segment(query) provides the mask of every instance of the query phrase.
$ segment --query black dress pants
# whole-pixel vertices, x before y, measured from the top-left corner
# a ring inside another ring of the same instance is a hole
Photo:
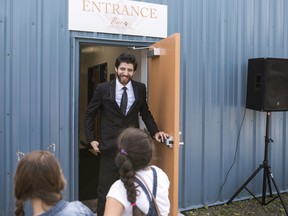
[[[111,186],[114,182],[120,178],[119,173],[119,171],[115,164],[115,156],[109,156],[101,155],[100,166],[99,174],[98,191],[97,215],[98,216],[103,216],[104,214],[106,200],[106,196]]]

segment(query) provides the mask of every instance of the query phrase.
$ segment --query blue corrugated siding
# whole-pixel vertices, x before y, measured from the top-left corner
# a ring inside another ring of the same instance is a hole
[[[181,111],[181,125],[185,146],[181,149],[180,160],[179,208],[184,209],[225,202],[230,198],[264,159],[264,143],[266,114],[260,112],[247,110],[241,129],[241,124],[245,111],[247,63],[248,59],[254,57],[288,57],[287,34],[287,12],[288,5],[287,1],[213,1],[181,1],[178,6],[169,11],[169,17],[177,11],[179,19],[170,19],[169,27],[174,26],[173,31],[181,31]],[[287,191],[288,185],[287,164],[287,117],[285,112],[272,113],[271,136],[275,142],[270,145],[271,157],[270,161],[275,178],[281,191]],[[262,186],[262,173],[252,181],[250,186],[255,194],[261,194]],[[225,184],[219,195],[220,188],[224,182],[228,171],[232,164],[237,146],[236,161],[228,176]],[[248,193],[244,191],[238,198],[247,198]],[[237,145],[237,138],[239,134],[239,141]]]
[[[4,158],[6,149],[4,147],[5,134],[4,130],[5,126],[5,120],[4,122],[5,116],[5,90],[6,92],[5,85],[4,85],[6,77],[4,73],[5,67],[5,54],[4,50],[5,44],[5,36],[4,31],[5,33],[4,18],[4,12],[6,9],[6,5],[1,0],[0,7],[0,154],[2,158],[3,159],[0,159],[1,163],[0,164],[0,185],[4,185],[5,179],[5,174],[4,176],[5,171]],[[9,197],[9,195],[3,191],[3,192],[0,193],[0,202],[3,203],[0,207],[3,211],[1,209],[0,212],[2,214],[4,210],[5,203],[2,202]],[[2,191],[2,187],[1,186],[1,191]]]
[[[1,0],[0,6],[1,10],[0,19],[1,32],[0,37],[1,51],[0,70],[1,84],[0,120],[1,162],[1,188],[0,215],[12,215],[11,211],[14,209],[14,204],[12,190],[12,179],[17,163],[16,151],[28,152],[35,149],[45,149],[52,143],[56,143],[56,154],[60,161],[63,167],[64,172],[68,178],[71,166],[69,158],[71,157],[70,145],[71,133],[70,127],[71,119],[71,74],[69,70],[70,65],[69,40],[69,33],[67,30],[67,3],[64,1],[19,1]],[[68,196],[72,190],[68,190],[64,193]],[[69,178],[68,182],[72,179],[72,183],[74,178]]]
[[[245,109],[247,64],[248,59],[254,57],[275,57],[288,58],[288,2],[284,0],[271,1],[267,0],[184,0],[180,1],[168,0],[146,0],[145,2],[164,4],[168,5],[168,35],[181,32],[181,118],[180,126],[185,145],[180,148],[179,208],[184,209],[226,202],[262,161],[264,155],[265,113]],[[12,179],[17,163],[16,151],[28,152],[34,149],[45,149],[52,143],[56,143],[56,154],[61,163],[69,185],[65,193],[65,198],[74,199],[77,193],[75,189],[78,182],[75,173],[77,162],[74,150],[77,143],[74,139],[78,126],[77,118],[78,114],[77,81],[77,49],[73,48],[76,38],[83,38],[115,41],[126,40],[134,44],[152,42],[158,39],[152,38],[98,33],[68,32],[68,1],[40,1],[0,0],[0,174],[0,215],[10,215],[14,207],[12,189]],[[272,171],[281,191],[288,191],[288,174],[287,119],[286,112],[273,112],[271,120],[271,136],[274,141],[270,149]],[[256,194],[261,194],[262,174],[253,179],[251,187]],[[237,149],[235,163],[219,196],[219,190],[226,178],[226,174],[232,164]],[[243,192],[237,198],[246,198],[249,193]]]

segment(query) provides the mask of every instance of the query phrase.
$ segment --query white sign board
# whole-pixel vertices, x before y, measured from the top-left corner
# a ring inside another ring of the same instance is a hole
[[[109,33],[120,34],[135,35],[155,37],[159,37],[163,38],[167,37],[167,6],[165,5],[156,4],[141,2],[125,0],[69,0],[69,30],[80,31]]]

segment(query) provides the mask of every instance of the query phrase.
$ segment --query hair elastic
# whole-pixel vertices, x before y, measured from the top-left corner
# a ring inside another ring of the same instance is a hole
[[[128,155],[125,149],[121,149],[120,153],[127,156]]]
[[[136,202],[132,203],[131,204],[133,207],[136,206]]]

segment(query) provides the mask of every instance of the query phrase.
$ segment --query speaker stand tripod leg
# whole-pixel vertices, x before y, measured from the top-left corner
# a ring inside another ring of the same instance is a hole
[[[236,192],[228,201],[227,204],[230,204],[234,199],[246,186],[258,173],[263,167],[263,164],[261,164],[248,179],[244,183]]]
[[[266,205],[266,190],[267,184],[268,182],[268,187],[270,195],[270,197],[273,197],[271,183],[269,172],[269,167],[264,161],[264,167],[263,178],[262,195],[262,205]]]
[[[272,193],[271,182],[269,175],[267,177],[269,189],[270,195],[271,198],[273,195]],[[268,167],[268,169],[269,169],[269,168]]]
[[[288,210],[286,205],[285,204],[281,194],[275,180],[271,170],[268,166],[267,170],[268,168],[268,173],[271,179],[276,190],[281,202],[286,214],[287,216],[288,214]]]
[[[269,185],[270,196],[272,196],[271,184],[269,178],[267,165],[266,165],[264,161],[263,179],[262,192],[262,202],[261,202],[263,206],[266,205],[266,194],[267,180]]]
[[[262,205],[265,205],[266,195],[266,175],[267,177],[265,168],[264,166],[263,174],[263,178],[262,191]]]
[[[271,184],[270,175],[270,168],[266,163],[265,161],[264,164],[264,171],[265,169],[264,177],[266,177],[268,184],[269,191],[270,195],[270,197],[273,197]],[[266,187],[265,190],[263,188],[263,192],[265,191],[266,193]],[[264,180],[263,183],[264,185]]]

